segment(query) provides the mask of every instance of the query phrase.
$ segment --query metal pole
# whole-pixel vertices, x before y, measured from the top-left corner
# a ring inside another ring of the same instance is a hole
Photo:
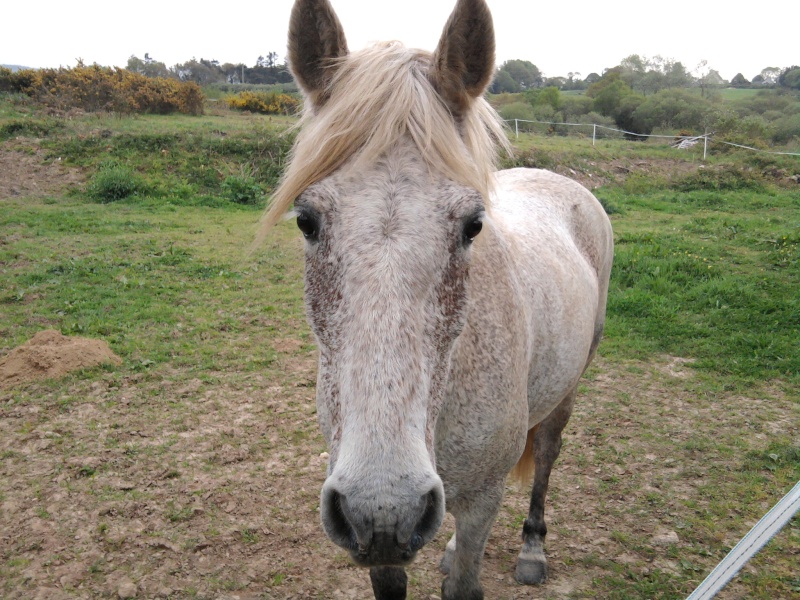
[[[767,542],[782,529],[784,525],[790,521],[794,514],[800,510],[800,480],[791,491],[784,496],[744,537],[712,571],[686,600],[711,600]]]
[[[516,138],[517,140],[519,136],[518,125],[518,119],[515,119],[515,130]]]

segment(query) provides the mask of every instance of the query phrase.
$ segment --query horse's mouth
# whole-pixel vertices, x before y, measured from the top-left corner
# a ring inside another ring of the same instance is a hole
[[[414,541],[403,545],[397,543],[395,539],[375,539],[369,548],[357,548],[349,550],[351,558],[357,566],[364,567],[391,566],[406,566],[412,563],[416,557],[418,551],[423,545],[418,535]]]

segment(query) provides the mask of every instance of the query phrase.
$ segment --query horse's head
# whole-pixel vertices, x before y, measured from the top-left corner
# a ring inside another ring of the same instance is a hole
[[[343,31],[327,0],[296,0],[292,16],[289,40],[290,65],[307,99],[305,121],[294,150],[293,161],[274,200],[273,218],[293,199],[299,227],[305,238],[307,313],[321,351],[317,393],[319,419],[330,449],[329,473],[322,490],[321,515],[326,533],[361,565],[402,565],[436,534],[444,515],[446,498],[435,464],[434,430],[445,392],[452,349],[465,324],[470,261],[474,239],[481,230],[494,149],[493,136],[502,135],[492,112],[481,97],[494,69],[494,42],[491,19],[483,0],[459,0],[434,55],[386,43],[352,55],[348,52]]]

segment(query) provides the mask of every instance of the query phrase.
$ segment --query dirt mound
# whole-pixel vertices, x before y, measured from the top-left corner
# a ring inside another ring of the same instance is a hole
[[[123,360],[113,352],[105,341],[78,337],[67,337],[54,330],[46,330],[38,333],[30,340],[13,350],[0,360],[0,387],[8,387],[32,380],[61,377],[71,371],[107,363],[120,364]]]
[[[38,197],[62,193],[66,189],[83,183],[84,178],[81,172],[77,169],[65,167],[59,159],[49,162],[45,158],[45,152],[35,143],[25,140],[18,140],[14,142],[15,150],[0,149],[0,200],[20,196],[34,196]]]

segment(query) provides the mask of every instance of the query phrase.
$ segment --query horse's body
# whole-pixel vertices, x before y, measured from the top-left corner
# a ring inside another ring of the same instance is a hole
[[[329,475],[323,487],[320,508],[324,531],[360,564],[368,567],[377,599],[406,598],[405,566],[439,529],[446,509],[456,517],[456,532],[442,560],[444,600],[483,598],[479,577],[484,546],[501,501],[505,479],[515,464],[536,463],[534,485],[516,576],[523,583],[542,582],[546,577],[544,503],[547,483],[573,403],[578,380],[592,358],[602,331],[612,252],[611,227],[600,204],[581,185],[546,171],[518,169],[492,174],[492,156],[500,131],[496,117],[481,96],[494,70],[492,21],[482,0],[460,0],[433,55],[388,44],[350,55],[340,26],[327,0],[296,0],[290,27],[290,61],[296,78],[307,96],[307,111],[291,164],[267,216],[267,228],[293,202],[306,241],[306,300],[308,316],[320,348],[317,401],[320,424],[330,449]]]

